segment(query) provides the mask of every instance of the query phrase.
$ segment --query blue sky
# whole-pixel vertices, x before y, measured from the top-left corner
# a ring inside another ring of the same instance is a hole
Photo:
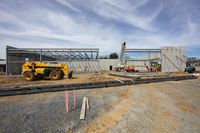
[[[100,54],[106,54],[111,52],[120,51],[120,46],[122,41],[126,41],[129,48],[159,48],[163,46],[185,46],[191,54],[197,55],[196,53],[200,47],[200,0],[1,0],[0,5],[0,58],[5,58],[5,46],[8,45],[19,47],[50,47],[54,48],[61,47],[100,48]]]

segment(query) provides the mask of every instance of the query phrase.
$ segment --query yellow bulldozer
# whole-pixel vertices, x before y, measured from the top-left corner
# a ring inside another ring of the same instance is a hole
[[[63,79],[65,75],[69,77],[67,78],[72,78],[72,75],[73,71],[69,71],[69,69],[68,65],[64,64],[50,64],[42,62],[25,62],[22,67],[22,73],[24,80],[29,81],[31,81],[41,79],[47,79],[49,78],[53,80]]]

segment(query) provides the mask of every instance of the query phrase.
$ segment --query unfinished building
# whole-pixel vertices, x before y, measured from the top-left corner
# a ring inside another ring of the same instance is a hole
[[[185,49],[182,47],[163,47],[160,49],[139,49],[125,48],[124,51],[124,56],[122,57],[128,66],[132,66],[136,67],[137,70],[142,71],[149,71],[148,69],[152,67],[153,66],[159,65],[161,66],[160,71],[163,72],[177,72],[184,71],[186,67],[186,60]],[[100,68],[103,70],[108,70],[111,68],[117,67],[120,61],[118,60],[120,59],[99,59],[100,64]],[[121,52],[120,56],[122,54]]]
[[[6,51],[6,71],[7,75],[20,75],[22,70],[22,65],[26,60],[33,61],[37,61],[57,64],[58,63],[67,63],[74,72],[91,71],[97,71],[98,67],[98,60],[99,49],[89,48],[18,48],[7,46]]]
[[[93,72],[101,70],[110,70],[118,66],[119,62],[119,59],[98,59],[99,53],[99,49],[95,48],[18,48],[7,46],[6,51],[6,71],[7,75],[21,75],[21,67],[24,62],[28,59],[30,61],[38,61],[52,63],[67,63],[74,72]],[[186,58],[185,51],[183,47],[163,47],[160,49],[137,49],[125,48],[124,53],[125,54],[124,58],[125,62],[129,65],[135,66],[139,70],[145,71],[153,65],[159,64],[161,67],[160,71],[165,72],[175,72],[184,71],[186,64]]]
[[[0,59],[0,72],[6,72],[6,63],[5,59]]]
[[[126,53],[125,60],[128,63],[126,64],[137,66],[142,68],[145,69],[145,67],[150,67],[158,64],[161,66],[161,70],[159,71],[166,72],[175,72],[184,71],[186,66],[186,58],[185,51],[183,47],[163,47],[160,49],[128,49],[130,48],[125,49],[125,55]]]

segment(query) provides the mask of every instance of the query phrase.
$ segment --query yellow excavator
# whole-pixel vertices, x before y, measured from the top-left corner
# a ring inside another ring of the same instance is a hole
[[[69,77],[67,78],[72,78],[72,75],[73,71],[69,71],[69,69],[68,65],[64,64],[50,64],[42,62],[25,62],[22,67],[22,73],[24,80],[29,81],[31,81],[41,79],[49,78],[53,80],[63,79],[66,74]]]

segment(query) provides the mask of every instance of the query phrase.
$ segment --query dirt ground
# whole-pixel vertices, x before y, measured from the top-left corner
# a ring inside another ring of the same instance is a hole
[[[49,79],[44,80],[28,81],[24,81],[22,77],[23,76],[0,76],[0,88],[5,87],[11,87],[34,86],[47,85],[62,84],[77,83],[94,82],[104,81],[108,81],[118,79],[122,80],[126,78],[118,77],[116,77],[101,73],[90,73],[88,74],[74,74],[73,78],[71,79],[66,78],[59,80],[47,80]]]
[[[7,74],[3,72],[0,72],[0,76],[3,76]]]
[[[7,87],[22,87],[33,86],[50,85],[63,84],[76,83],[95,82],[105,81],[118,80],[125,80],[128,78],[125,78],[117,76],[112,76],[108,74],[113,72],[112,71],[108,72],[109,71],[101,71],[98,73],[79,74],[74,74],[72,79],[65,78],[60,80],[47,80],[49,79],[44,80],[28,81],[24,81],[22,77],[23,76],[12,76],[0,75],[0,88]],[[134,77],[147,78],[153,78],[166,76],[179,76],[188,75],[188,74],[184,72],[172,73],[129,73],[117,72],[122,75],[126,75]]]
[[[86,90],[76,90],[77,100],[76,109],[72,109],[68,114],[65,110],[65,101],[64,92],[56,92],[36,94],[4,97],[0,97],[0,126],[1,124],[0,132],[5,133],[28,132],[32,133],[57,132],[64,133],[68,132],[91,133],[167,133],[200,133],[200,82],[199,78],[194,80],[173,81],[158,83],[154,83],[137,85],[118,87],[114,87]],[[89,99],[90,108],[86,113],[86,120],[79,120],[80,111],[82,99],[86,95]],[[73,104],[73,91],[69,94],[70,106],[72,108]]]

